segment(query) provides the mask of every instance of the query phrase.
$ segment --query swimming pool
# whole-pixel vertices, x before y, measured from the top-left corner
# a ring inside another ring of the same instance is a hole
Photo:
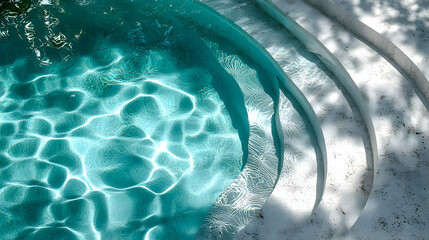
[[[215,224],[226,234],[235,234],[234,226],[246,224],[272,192],[283,165],[283,135],[278,110],[282,103],[296,106],[304,103],[295,85],[279,86],[289,81],[265,50],[233,24],[205,6],[194,1],[139,1],[70,2],[48,1],[33,3],[22,1],[2,5],[0,49],[0,101],[0,149],[0,206],[2,237],[8,239],[113,239],[188,239],[209,234]],[[309,105],[302,105],[290,121],[303,125],[306,120],[298,119],[310,111]],[[230,225],[222,223],[229,220],[235,222]],[[301,133],[309,138],[313,133]]]

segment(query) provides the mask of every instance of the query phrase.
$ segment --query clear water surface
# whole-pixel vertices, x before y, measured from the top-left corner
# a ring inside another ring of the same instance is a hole
[[[218,196],[240,173],[247,157],[248,122],[242,94],[237,84],[223,66],[235,67],[235,60],[226,54],[222,64],[213,54],[213,44],[240,55],[229,43],[187,16],[187,10],[179,2],[154,0],[92,1],[72,1],[45,0],[41,1],[11,1],[0,4],[0,239],[190,239],[194,237],[204,217]]]

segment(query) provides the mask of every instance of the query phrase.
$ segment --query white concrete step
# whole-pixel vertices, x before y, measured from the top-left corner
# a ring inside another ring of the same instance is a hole
[[[300,219],[293,214],[294,206],[289,206],[280,201],[270,203],[270,199],[264,207],[261,219],[254,224],[249,225],[237,238],[248,239],[250,235],[255,239],[388,239],[396,238],[405,239],[425,239],[429,234],[429,189],[428,185],[429,175],[429,118],[428,107],[424,98],[412,82],[404,76],[375,50],[373,46],[368,46],[342,26],[315,9],[298,0],[286,1],[274,0],[276,5],[313,35],[328,48],[343,65],[357,85],[364,100],[364,104],[374,124],[379,154],[376,175],[370,197],[364,208],[349,201],[348,197],[354,194],[353,185],[365,189],[365,184],[361,185],[349,180],[336,177],[342,169],[337,165],[331,165],[333,159],[328,156],[328,188],[321,203],[309,221]],[[355,172],[365,172],[364,166],[346,164]],[[344,184],[350,186],[348,191],[343,188]],[[344,211],[344,205],[352,211]],[[277,187],[274,192],[282,191]],[[328,192],[331,185],[332,193]],[[329,140],[326,147],[329,149]]]

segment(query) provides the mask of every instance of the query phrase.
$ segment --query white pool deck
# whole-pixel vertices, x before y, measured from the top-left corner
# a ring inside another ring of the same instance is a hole
[[[372,149],[369,143],[370,134],[363,123],[361,114],[347,91],[336,83],[321,78],[319,91],[313,87],[315,83],[298,80],[303,75],[298,73],[290,76],[313,106],[325,138],[327,152],[328,172],[325,191],[320,204],[314,209],[316,181],[316,165],[314,161],[303,161],[290,165],[285,152],[285,166],[278,184],[257,217],[242,230],[236,239],[429,239],[429,105],[426,96],[419,91],[414,79],[387,53],[372,45],[371,41],[355,34],[305,1],[297,0],[273,0],[275,5],[320,41],[342,64],[357,86],[365,108],[374,126],[377,149]],[[425,78],[429,80],[429,1],[425,0],[329,0],[351,17],[358,20],[382,35],[405,53],[418,67]],[[288,68],[281,44],[264,36],[274,36],[269,28],[258,32],[256,27],[252,27],[252,19],[236,18],[233,10],[221,12],[258,40],[288,73]],[[375,169],[367,163],[378,150]],[[240,8],[248,4],[255,4],[250,1],[239,1],[235,7]]]

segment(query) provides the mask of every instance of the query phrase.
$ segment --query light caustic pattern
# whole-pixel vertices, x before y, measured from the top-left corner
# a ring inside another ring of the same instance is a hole
[[[221,50],[218,43],[207,41],[206,43],[222,66],[234,79],[240,87],[244,98],[246,111],[248,115],[250,132],[249,141],[248,161],[245,167],[238,177],[234,181],[219,197],[203,223],[197,235],[197,239],[232,239],[237,232],[245,226],[248,222],[262,206],[271,193],[275,183],[279,161],[276,155],[276,151],[272,129],[273,127],[271,123],[274,113],[274,105],[273,96],[268,95],[265,91],[261,82],[263,72],[252,68],[248,65],[237,55],[233,54],[229,54]],[[264,79],[266,85],[268,79]]]
[[[196,233],[203,218],[217,197],[239,174],[243,155],[238,132],[232,127],[230,117],[218,95],[211,87],[212,75],[202,67],[174,69],[174,57],[164,50],[153,50],[142,56],[128,56],[122,53],[120,48],[111,49],[78,58],[66,67],[52,64],[46,73],[35,75],[28,80],[22,79],[20,71],[28,67],[29,61],[22,59],[0,69],[0,220],[1,239],[13,239],[20,236],[26,239],[42,239],[59,237],[66,239],[164,239],[172,236],[191,237]],[[167,65],[172,68],[164,72]]]

